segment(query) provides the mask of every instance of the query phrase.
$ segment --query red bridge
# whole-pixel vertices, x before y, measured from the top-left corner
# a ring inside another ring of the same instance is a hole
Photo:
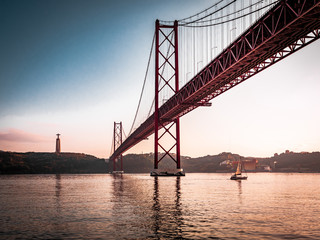
[[[200,71],[195,73],[194,77],[181,88],[179,88],[179,56],[179,28],[207,28],[228,23],[248,16],[255,11],[253,5],[247,7],[243,6],[239,11],[237,1],[230,1],[221,6],[217,5],[224,1],[214,5],[214,11],[209,20],[207,16],[196,15],[189,18],[169,23],[157,20],[155,26],[155,96],[154,113],[151,115],[122,142],[122,136],[120,144],[114,144],[114,151],[110,158],[114,163],[114,170],[116,170],[116,159],[122,157],[123,153],[150,135],[155,133],[155,151],[154,168],[158,169],[158,164],[164,156],[170,156],[176,163],[177,169],[181,168],[180,159],[180,153],[179,118],[185,114],[200,106],[211,106],[209,101],[226,91],[311,43],[320,38],[320,0],[280,0],[255,10],[259,11],[268,8],[256,21],[226,47]],[[213,15],[224,9],[232,7],[233,3],[233,13],[223,14],[228,17],[223,20],[222,15],[215,18],[215,22],[220,16],[220,23],[214,23],[212,19]],[[165,87],[169,88],[174,94],[160,106],[159,96]],[[161,140],[165,134],[173,139],[174,143],[171,147],[164,147]],[[218,47],[212,47],[206,50],[208,59],[214,49]],[[237,27],[226,30],[222,28],[222,38],[225,31],[231,31]],[[164,75],[165,66],[171,74]],[[114,137],[118,139],[119,132],[115,130]],[[158,152],[162,150],[165,154],[160,158]],[[183,54],[190,55],[194,58],[196,54],[188,53]],[[202,44],[195,41],[191,44]],[[175,154],[171,154],[172,150],[175,150]],[[234,16],[231,20],[228,16]],[[244,9],[249,10],[247,14]],[[238,16],[242,11],[242,15]]]

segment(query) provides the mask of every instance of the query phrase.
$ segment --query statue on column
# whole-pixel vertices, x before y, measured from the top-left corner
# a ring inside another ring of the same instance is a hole
[[[56,153],[60,153],[61,151],[61,147],[60,140],[59,136],[62,134],[55,134],[57,135],[56,144]]]

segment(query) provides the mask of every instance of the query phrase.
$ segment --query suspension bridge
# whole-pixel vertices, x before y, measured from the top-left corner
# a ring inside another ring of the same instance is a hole
[[[183,19],[172,21],[155,20],[155,29],[144,81],[136,113],[129,134],[123,138],[123,132],[122,123],[114,123],[113,143],[110,158],[113,163],[113,171],[123,170],[122,157],[123,153],[154,133],[154,169],[158,169],[161,161],[166,157],[172,159],[177,169],[181,169],[180,154],[180,125],[179,118],[197,108],[211,106],[211,100],[223,93],[306,46],[320,38],[320,0],[221,0],[215,2],[212,6],[198,13]],[[147,91],[148,86],[154,89]],[[143,104],[149,106],[143,108]],[[154,68],[149,67],[154,64]]]

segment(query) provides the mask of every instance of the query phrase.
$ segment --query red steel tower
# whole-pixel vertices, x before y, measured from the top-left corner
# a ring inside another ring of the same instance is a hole
[[[156,20],[155,27],[156,28],[155,33],[155,102],[154,125],[155,130],[154,141],[154,169],[158,169],[158,164],[164,157],[169,156],[176,164],[177,169],[181,169],[180,160],[180,136],[179,117],[174,119],[166,119],[160,118],[159,111],[160,107],[159,100],[159,94],[166,88],[173,92],[174,95],[179,91],[178,46],[178,23],[176,20],[173,25],[165,25]],[[166,145],[160,141],[162,140],[167,142],[171,142],[169,146],[164,146]],[[165,154],[160,157],[159,154],[159,150],[164,152]],[[176,150],[175,155],[170,151]]]
[[[114,124],[114,130],[113,141],[114,139],[113,145],[114,149],[112,150],[116,151],[116,150],[122,143],[122,122],[116,123],[115,121]],[[113,172],[123,172],[123,158],[121,153],[120,155],[112,159],[113,163]]]

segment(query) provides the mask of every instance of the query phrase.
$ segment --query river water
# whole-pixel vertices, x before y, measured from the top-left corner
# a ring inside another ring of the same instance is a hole
[[[163,177],[155,178],[145,174],[125,174],[121,176],[104,175],[0,175],[0,239],[6,239],[320,239],[320,174],[314,174],[254,173],[248,174],[248,180],[238,181],[229,180],[230,174],[197,174],[187,173],[185,177]]]

